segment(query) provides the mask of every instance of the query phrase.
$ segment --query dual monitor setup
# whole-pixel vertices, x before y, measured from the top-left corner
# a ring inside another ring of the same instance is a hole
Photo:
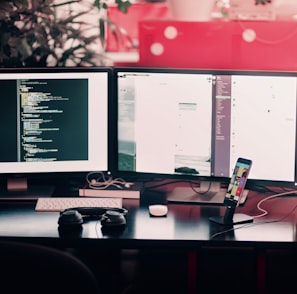
[[[208,187],[216,187],[216,183],[228,183],[238,157],[253,159],[253,166],[249,175],[248,184],[261,184],[295,186],[297,181],[296,172],[297,73],[278,71],[243,71],[237,70],[150,68],[132,67],[83,67],[77,68],[65,67],[61,68],[0,69],[0,86],[1,92],[0,125],[1,146],[0,159],[1,183],[5,183],[2,193],[29,186],[22,179],[38,178],[43,176],[84,174],[93,171],[103,171],[115,176],[143,179],[167,178],[200,181],[200,194],[188,189],[175,190],[167,198],[179,201],[207,202],[222,196]]]

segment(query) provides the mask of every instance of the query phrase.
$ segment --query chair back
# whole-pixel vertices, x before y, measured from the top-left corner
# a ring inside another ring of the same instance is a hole
[[[59,293],[80,294],[84,293],[91,294],[96,294],[100,293],[99,286],[95,277],[89,267],[76,257],[65,251],[55,248],[25,242],[13,241],[0,241],[0,265],[1,269],[0,280],[1,293],[11,293],[15,294],[28,293],[34,294],[41,293]]]

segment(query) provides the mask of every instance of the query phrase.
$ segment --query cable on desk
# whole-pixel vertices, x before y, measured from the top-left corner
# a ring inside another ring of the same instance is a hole
[[[293,194],[297,193],[297,191],[295,190],[291,190],[293,191],[289,191],[285,192],[272,195],[265,198],[258,202],[257,207],[257,209],[263,212],[264,213],[254,216],[253,217],[253,218],[257,218],[262,217],[268,214],[268,211],[260,207],[261,204],[266,201],[274,198],[281,197],[286,195]]]
[[[88,188],[93,189],[98,189],[96,190],[103,189],[101,190],[106,189],[110,187],[114,187],[120,189],[126,188],[130,188],[133,184],[132,182],[128,182],[121,178],[113,178],[112,176],[108,176],[106,175],[102,172],[89,172],[86,176],[86,180],[88,187]]]
[[[193,184],[197,185],[201,182],[197,181],[193,181],[179,180],[173,180],[171,181],[163,182],[159,184],[152,186],[146,187],[146,189],[151,190],[152,190],[162,187],[173,184],[178,183],[187,183],[191,185],[191,188]],[[162,179],[161,181],[163,181]]]
[[[212,183],[210,180],[208,183],[208,186],[206,190],[204,191],[202,191],[196,190],[196,187],[194,187],[192,182],[189,182],[191,189],[196,193],[201,195],[206,194],[210,191],[212,184]]]
[[[253,226],[271,223],[280,222],[284,220],[289,216],[297,209],[297,205],[295,205],[288,214],[278,219],[274,220],[270,220],[261,222],[251,223],[240,225],[237,227],[228,228],[228,229],[218,232],[210,236],[211,240],[217,237],[218,236],[225,234],[229,232],[244,228],[247,228]],[[291,194],[293,194],[297,192],[296,190],[292,190],[294,191],[291,191],[280,193],[273,195],[270,196],[263,199],[257,204],[257,208],[264,213],[261,214],[256,216],[251,216],[254,218],[259,218],[264,216],[268,214],[268,211],[260,207],[261,204],[266,201],[275,198],[285,196]]]
[[[216,237],[220,235],[225,234],[229,232],[244,228],[251,227],[253,226],[266,224],[271,223],[280,222],[287,218],[289,216],[297,209],[297,205],[295,205],[291,211],[286,215],[283,217],[279,219],[266,221],[254,223],[251,223],[240,225],[239,226],[235,228],[235,227],[230,228],[216,233],[211,236],[210,235],[210,239],[214,239]]]

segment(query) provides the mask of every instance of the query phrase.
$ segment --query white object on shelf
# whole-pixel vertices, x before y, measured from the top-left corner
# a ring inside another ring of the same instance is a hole
[[[109,58],[113,63],[118,62],[128,62],[135,63],[139,61],[139,54],[136,50],[135,52],[107,52],[106,54],[107,58]]]
[[[214,7],[215,0],[167,0],[169,9],[171,10],[171,13],[174,20],[183,21],[209,21],[211,18],[211,13]]]
[[[264,5],[260,4],[256,5],[254,0],[230,0],[230,2],[229,19],[242,20],[275,20],[276,18],[275,0],[271,0],[271,3],[267,3]]]

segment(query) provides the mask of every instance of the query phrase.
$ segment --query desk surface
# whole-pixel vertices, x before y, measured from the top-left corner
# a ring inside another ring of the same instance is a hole
[[[0,201],[0,238],[16,238],[33,239],[39,242],[72,244],[75,242],[88,244],[91,242],[107,246],[134,247],[161,245],[168,246],[191,247],[201,246],[208,244],[215,246],[224,244],[242,246],[252,243],[261,246],[269,244],[269,246],[295,246],[296,240],[294,208],[297,204],[297,197],[286,197],[268,200],[263,207],[268,210],[268,215],[263,218],[257,218],[253,224],[237,225],[227,232],[215,235],[227,229],[208,220],[209,216],[224,215],[225,207],[217,206],[174,204],[168,204],[169,211],[166,217],[150,217],[148,209],[148,202],[143,199],[141,203],[137,200],[124,200],[123,206],[128,209],[127,225],[121,232],[102,232],[100,221],[91,221],[84,223],[82,231],[66,235],[59,232],[57,224],[59,213],[55,212],[35,212],[35,201]],[[236,212],[242,212],[252,216],[262,214],[257,208],[257,203],[263,198],[268,196],[251,192],[245,205],[237,208]],[[148,201],[156,200],[153,195],[149,195]]]

